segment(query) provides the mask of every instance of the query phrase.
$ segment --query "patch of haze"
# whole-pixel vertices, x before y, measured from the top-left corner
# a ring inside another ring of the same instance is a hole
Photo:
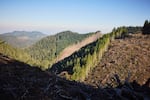
[[[71,27],[65,26],[67,27],[63,26],[30,26],[32,25],[28,26],[24,26],[20,25],[22,26],[16,25],[8,25],[10,26],[6,25],[0,25],[0,34],[9,32],[18,31],[38,31],[48,35],[52,35],[63,31],[69,30],[75,32],[81,33],[82,34],[91,32],[95,32],[99,30],[100,31],[102,31],[100,32],[104,34],[110,32],[111,32],[112,28],[108,27],[101,26],[99,27]]]

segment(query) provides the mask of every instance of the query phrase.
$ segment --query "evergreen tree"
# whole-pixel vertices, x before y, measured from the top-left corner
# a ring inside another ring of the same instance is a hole
[[[147,20],[146,20],[143,27],[142,32],[144,34],[150,34],[150,22]]]
[[[114,29],[111,33],[103,35],[103,37],[102,37],[96,41],[90,44],[83,47],[78,51],[74,53],[70,56],[59,62],[53,65],[50,69],[50,71],[55,72],[57,71],[59,75],[62,71],[68,71],[66,72],[71,73],[70,75],[72,80],[75,80],[82,81],[86,78],[88,74],[99,62],[103,55],[105,51],[107,51],[109,45],[112,39],[116,38],[117,37],[121,38],[127,36],[123,34],[126,34],[126,28],[124,27],[120,27],[116,29]],[[70,66],[68,63],[68,61],[74,63]]]

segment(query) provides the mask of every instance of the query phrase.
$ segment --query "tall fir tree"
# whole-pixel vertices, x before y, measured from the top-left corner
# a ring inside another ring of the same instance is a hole
[[[144,34],[150,34],[150,22],[147,20],[146,20],[143,27],[142,32]]]

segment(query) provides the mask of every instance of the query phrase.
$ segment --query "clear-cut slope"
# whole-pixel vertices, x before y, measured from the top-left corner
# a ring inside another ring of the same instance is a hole
[[[86,84],[90,84],[94,86],[97,86],[97,84],[104,86],[102,85],[106,85],[110,84],[114,86],[115,86],[115,83],[113,83],[114,79],[113,80],[113,75],[117,74],[120,78],[121,80],[125,80],[125,78],[129,76],[129,81],[137,80],[135,81],[139,82],[137,83],[144,84],[149,77],[150,79],[150,61],[149,63],[150,57],[150,36],[146,35],[136,34],[132,35],[129,35],[131,36],[124,39],[117,39],[111,43],[108,50],[104,55],[102,58],[102,59],[97,67],[96,67],[91,71],[85,81]],[[107,83],[109,84],[106,84]]]

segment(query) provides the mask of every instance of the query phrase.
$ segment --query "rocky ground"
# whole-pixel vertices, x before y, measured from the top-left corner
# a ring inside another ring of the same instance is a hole
[[[124,80],[128,80],[131,82],[134,80],[138,82],[139,84],[143,85],[150,77],[150,36],[148,35],[137,34],[133,34],[123,39],[117,39],[111,43],[109,47],[107,52],[105,53],[103,57],[100,61],[99,65],[92,70],[89,74],[85,81],[86,84],[89,84],[94,86],[98,85],[102,86],[106,86],[110,85],[112,86],[116,86],[117,84],[113,82],[114,80],[114,75],[117,75],[122,81]]]

